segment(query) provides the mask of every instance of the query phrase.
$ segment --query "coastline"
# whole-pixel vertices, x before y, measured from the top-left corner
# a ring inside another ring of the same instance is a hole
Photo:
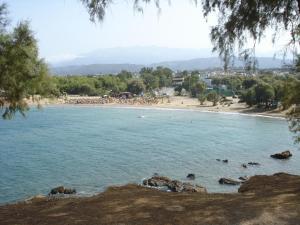
[[[211,113],[216,113],[232,115],[239,115],[261,117],[270,118],[285,119],[285,111],[281,111],[277,109],[270,110],[260,109],[253,107],[249,107],[244,103],[239,103],[237,99],[230,99],[233,103],[229,105],[223,104],[219,104],[216,106],[212,106],[210,102],[205,102],[204,105],[200,105],[197,99],[190,98],[186,97],[177,97],[166,98],[161,100],[155,104],[138,104],[120,103],[116,102],[100,104],[101,103],[94,103],[90,104],[86,103],[82,103],[78,104],[74,103],[69,103],[65,100],[61,99],[44,99],[38,103],[43,107],[54,106],[71,106],[92,107],[117,108],[140,109],[167,110],[176,110],[189,111]],[[99,99],[99,97],[70,97],[73,101],[77,99],[82,99],[86,100],[95,99]],[[38,104],[28,100],[28,104],[32,106],[36,106]]]
[[[97,195],[89,197],[46,198],[38,196],[27,201],[8,205],[0,206],[0,210],[1,224],[5,225],[18,224],[26,224],[30,225],[41,224],[47,225],[78,224],[170,224],[217,224],[221,225],[234,224],[246,225],[263,224],[298,224],[300,220],[300,195],[299,191],[300,181],[300,176],[282,173],[278,173],[270,176],[263,175],[253,176],[240,187],[238,193],[225,194],[217,193],[186,193],[166,192],[133,184],[129,184],[124,186],[114,186],[110,187],[105,191]]]

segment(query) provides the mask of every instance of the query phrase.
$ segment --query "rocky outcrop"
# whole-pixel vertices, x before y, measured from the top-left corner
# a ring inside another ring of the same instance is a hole
[[[300,176],[292,175],[284,173],[277,173],[273,175],[257,175],[250,178],[242,184],[238,191],[238,192],[243,193],[248,193],[246,192],[255,193],[259,193],[268,194],[275,193],[279,194],[281,192],[300,193]]]
[[[160,176],[154,176],[152,177],[143,181],[143,185],[153,187],[161,188],[165,188],[170,191],[173,192],[196,192],[205,193],[207,192],[205,188],[199,185],[196,185],[188,183],[184,183],[180,181],[176,180],[172,180],[166,177]]]
[[[62,186],[57,187],[52,189],[51,190],[49,194],[53,195],[60,194],[75,194],[76,192],[76,190],[74,189],[65,188]]]
[[[240,183],[241,182],[228,178],[220,178],[219,181],[220,184],[233,185],[239,185]]]
[[[286,151],[279,153],[278,153],[271,155],[272,158],[279,159],[287,159],[291,157],[292,156],[291,152],[287,150],[288,151]]]
[[[259,166],[261,164],[257,162],[248,162],[248,165],[253,166]]]

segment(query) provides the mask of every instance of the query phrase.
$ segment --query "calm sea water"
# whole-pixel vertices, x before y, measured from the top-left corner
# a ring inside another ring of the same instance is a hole
[[[211,192],[227,192],[236,191],[238,187],[231,187],[219,185],[217,180],[221,177],[239,178],[239,176],[259,174],[270,174],[282,171],[300,175],[300,162],[298,146],[293,143],[292,135],[288,130],[288,125],[286,120],[238,115],[175,110],[135,109],[94,107],[64,106],[57,107],[47,107],[40,111],[34,109],[29,112],[26,119],[19,116],[11,121],[0,120],[0,203],[18,201],[37,194],[47,194],[51,188],[61,185],[76,188],[80,195],[88,195],[103,191],[107,186],[125,184],[131,182],[140,183],[143,178],[148,177],[155,173],[185,181],[187,173],[196,173],[196,182],[204,186]],[[287,149],[292,150],[294,155],[289,161],[281,161],[271,159],[268,155]],[[239,165],[251,161],[260,162],[262,166],[245,169]],[[230,160],[228,164],[217,162],[217,158]]]

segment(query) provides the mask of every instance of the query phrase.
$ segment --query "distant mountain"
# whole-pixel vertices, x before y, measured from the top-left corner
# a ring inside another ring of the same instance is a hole
[[[54,75],[86,75],[105,74],[115,74],[120,72],[124,70],[132,72],[136,72],[140,71],[141,68],[145,66],[141,65],[129,64],[92,64],[90,65],[84,65],[80,66],[76,65],[74,66],[54,67],[50,68],[50,72]]]
[[[166,61],[189,60],[194,58],[205,57],[212,57],[213,55],[210,49],[193,49],[171,48],[161,47],[150,46],[146,47],[127,47],[109,48],[101,49],[81,55],[72,60],[62,61],[58,63],[53,63],[52,66],[56,67],[81,65],[102,64],[136,64],[147,65],[161,62]]]
[[[174,71],[191,70],[201,70],[221,68],[223,67],[223,61],[216,57],[211,57],[209,58],[198,58],[189,60],[171,61],[149,64],[99,64],[83,65],[79,65],[56,67],[51,67],[52,74],[57,75],[83,75],[104,74],[111,73],[113,74],[118,73],[123,70],[126,70],[132,72],[137,72],[143,67],[153,67],[162,66],[170,68]],[[269,57],[257,57],[258,64],[258,68],[263,69],[280,68],[287,63],[292,63],[289,61],[283,62],[282,60]],[[244,66],[243,61],[236,59],[233,65],[234,68],[240,68]]]

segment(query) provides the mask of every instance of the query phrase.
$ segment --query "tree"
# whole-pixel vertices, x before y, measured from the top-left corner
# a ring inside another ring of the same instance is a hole
[[[241,99],[244,103],[245,101],[247,105],[252,106],[256,104],[256,96],[255,89],[256,88],[252,87],[248,89],[243,92],[242,91]]]
[[[270,85],[266,83],[260,83],[255,86],[255,90],[256,102],[261,104],[264,103],[266,108],[269,107],[270,102],[272,102],[273,101],[275,97],[275,93],[274,88]]]
[[[140,94],[145,91],[145,87],[144,83],[141,80],[137,79],[133,79],[129,81],[128,86],[128,91],[134,94]]]
[[[206,84],[203,82],[197,82],[199,83],[194,84],[191,89],[191,96],[194,97],[198,96],[199,95],[203,95],[206,90]]]
[[[206,100],[206,96],[203,94],[199,94],[198,97],[198,101],[199,101],[202,106]]]
[[[37,42],[29,26],[29,22],[21,22],[14,28],[12,32],[8,32],[6,28],[8,24],[7,13],[7,8],[5,4],[1,4],[0,7],[0,94],[1,92],[0,101],[0,109],[4,111],[2,117],[5,119],[9,119],[13,117],[15,113],[19,112],[23,115],[25,115],[25,111],[29,109],[24,99],[36,94],[47,95],[46,90],[47,90],[47,80],[49,82],[47,65],[40,58],[39,60]]]
[[[212,92],[208,93],[207,98],[207,100],[213,102],[213,106],[216,106],[219,100],[219,96],[216,91],[210,91]]]
[[[155,89],[159,87],[159,79],[158,77],[153,75],[150,73],[145,73],[141,74],[141,77],[143,81],[146,86],[147,91],[148,90],[152,90]]]

